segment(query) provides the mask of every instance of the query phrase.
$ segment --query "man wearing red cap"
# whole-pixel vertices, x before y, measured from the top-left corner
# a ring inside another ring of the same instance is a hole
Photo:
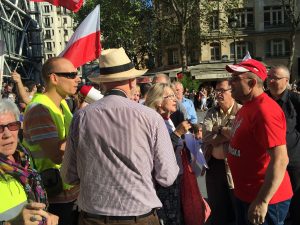
[[[285,134],[286,130],[285,116],[278,104],[271,99],[263,90],[263,82],[267,76],[267,72],[265,66],[261,63],[253,59],[249,59],[237,65],[227,65],[226,68],[232,74],[231,83],[233,97],[243,103],[243,107],[239,111],[233,124],[230,144],[229,149],[228,160],[235,185],[234,195],[235,194],[237,210],[237,224],[241,225],[254,224],[283,224],[287,213],[292,195],[292,190],[290,180],[286,169],[288,162]]]

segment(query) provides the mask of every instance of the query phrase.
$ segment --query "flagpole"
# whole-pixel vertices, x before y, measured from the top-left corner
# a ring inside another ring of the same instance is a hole
[[[98,26],[100,33],[99,41],[101,42],[101,20],[100,22],[101,14],[101,9],[100,11],[101,7],[100,9],[100,4],[98,4],[97,7],[99,7],[99,19],[98,17],[99,21],[99,28]],[[99,58],[98,58],[100,62],[100,60],[101,54],[99,54]],[[102,46],[101,47],[102,49]],[[100,50],[101,52],[101,49]]]

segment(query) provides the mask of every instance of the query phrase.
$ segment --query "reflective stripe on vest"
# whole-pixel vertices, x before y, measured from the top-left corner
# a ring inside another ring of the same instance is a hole
[[[17,216],[22,210],[22,209],[27,202],[27,197],[23,187],[21,183],[19,183],[16,179],[9,175],[5,175],[5,179],[2,177],[0,177],[0,221],[6,221],[11,219]]]
[[[60,105],[63,111],[63,114],[61,111],[54,103],[49,97],[43,94],[35,94],[32,100],[26,108],[25,113],[25,118],[27,111],[39,104],[40,104],[47,108],[56,127],[58,132],[58,137],[60,140],[64,140],[68,134],[70,124],[72,119],[72,115],[67,104],[65,100],[62,100],[61,105]],[[34,145],[29,143],[24,139],[22,143],[26,147],[30,150],[34,158],[35,163],[37,168],[36,169],[40,172],[50,168],[60,169],[61,164],[57,164],[53,163],[50,159],[46,158],[41,150],[40,146],[37,144]],[[64,190],[72,188],[72,186],[64,184]]]

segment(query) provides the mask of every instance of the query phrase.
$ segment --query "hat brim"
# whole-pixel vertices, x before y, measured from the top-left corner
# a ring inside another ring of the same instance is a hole
[[[148,70],[149,69],[143,70],[138,70],[134,68],[133,69],[123,72],[107,75],[95,74],[89,75],[87,78],[91,81],[95,83],[103,83],[110,82],[121,81],[134,78],[139,77],[146,73]]]
[[[251,71],[243,67],[236,65],[226,65],[226,70],[231,73],[236,72],[248,72]]]

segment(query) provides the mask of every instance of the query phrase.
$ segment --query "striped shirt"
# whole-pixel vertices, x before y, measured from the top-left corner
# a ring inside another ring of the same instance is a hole
[[[41,104],[37,104],[30,108],[25,115],[24,126],[23,137],[29,144],[34,145],[38,144],[41,142],[46,140],[57,139],[59,138],[57,128],[53,120],[49,111],[46,107]],[[75,186],[68,190],[63,190],[60,194],[48,198],[49,203],[66,203],[74,201],[77,197],[79,192],[79,186]],[[43,152],[43,149],[41,149],[41,154],[47,155]]]
[[[62,176],[67,183],[80,183],[80,192],[78,200],[79,207],[84,211],[95,214],[115,216],[135,216],[144,214],[155,208],[163,206],[155,193],[155,181],[164,187],[172,185],[176,178],[179,170],[168,131],[162,118],[158,113],[147,107],[120,96],[110,95],[86,107],[75,114],[70,128],[70,132],[63,161]]]

